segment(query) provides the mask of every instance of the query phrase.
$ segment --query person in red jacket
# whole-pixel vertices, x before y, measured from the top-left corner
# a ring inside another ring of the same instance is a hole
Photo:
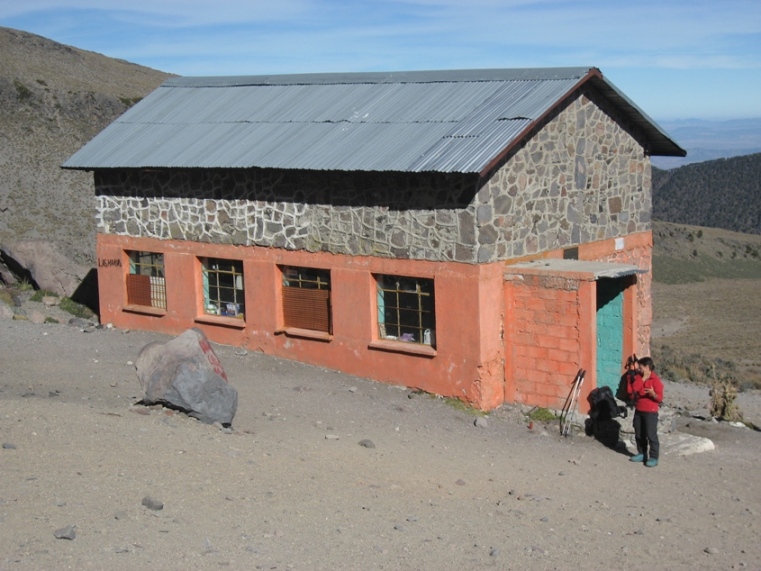
[[[658,465],[659,451],[659,442],[657,432],[659,406],[663,400],[663,383],[654,371],[654,361],[649,357],[642,357],[637,362],[637,374],[630,378],[627,390],[630,400],[634,401],[635,409],[633,424],[638,453],[629,459],[633,462],[645,462],[646,467],[654,467]]]

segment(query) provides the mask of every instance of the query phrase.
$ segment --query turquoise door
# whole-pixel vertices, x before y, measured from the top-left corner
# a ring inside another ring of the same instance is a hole
[[[624,280],[618,279],[598,279],[597,284],[597,306],[596,315],[597,337],[597,387],[609,386],[615,394],[617,390],[622,372],[623,352],[623,302]]]

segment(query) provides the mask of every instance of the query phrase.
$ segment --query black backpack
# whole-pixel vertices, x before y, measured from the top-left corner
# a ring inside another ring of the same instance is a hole
[[[589,401],[591,405],[590,418],[593,420],[611,420],[618,417],[627,418],[627,408],[618,404],[610,387],[606,386],[602,386],[594,389],[590,392]]]

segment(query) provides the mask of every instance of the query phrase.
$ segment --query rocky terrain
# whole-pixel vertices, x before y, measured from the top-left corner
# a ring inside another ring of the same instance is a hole
[[[145,343],[169,338],[155,333],[99,328],[81,322],[71,325],[0,319],[0,470],[0,570],[79,569],[355,569],[607,569],[613,565],[635,570],[759,569],[761,494],[756,482],[761,460],[758,431],[686,416],[678,418],[679,433],[660,436],[665,449],[657,469],[631,463],[627,451],[608,448],[576,428],[568,438],[560,437],[558,421],[531,421],[528,409],[506,406],[484,417],[444,399],[230,347],[214,347],[240,399],[231,429],[204,424],[169,409],[140,406],[134,361]],[[672,410],[705,410],[708,388],[666,382],[666,405]],[[710,438],[716,449],[682,457],[674,439],[681,432]],[[761,421],[761,397],[751,391],[740,396],[748,420]],[[631,419],[620,421],[626,439]]]
[[[0,244],[18,240],[43,239],[57,243],[65,256],[76,262],[92,265],[94,258],[94,189],[91,173],[61,170],[60,165],[113,120],[170,76],[165,73],[61,44],[30,33],[0,27],[0,192]]]

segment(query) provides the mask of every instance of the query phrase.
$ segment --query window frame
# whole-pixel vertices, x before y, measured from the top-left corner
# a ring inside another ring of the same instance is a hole
[[[125,250],[127,261],[127,271],[125,277],[126,310],[162,315],[167,312],[166,261],[165,254],[161,252],[142,250]]]
[[[201,320],[229,320],[236,322],[244,323],[246,315],[245,284],[245,274],[243,261],[237,259],[200,256],[197,260],[200,266],[201,290]],[[229,283],[221,283],[220,278],[224,277],[227,281],[229,275]],[[215,311],[209,310],[213,306]],[[226,292],[231,295],[222,295]],[[215,294],[211,293],[216,290]]]
[[[381,343],[385,344],[389,343],[407,348],[416,347],[424,350],[435,351],[437,347],[436,326],[435,279],[426,277],[392,274],[373,274],[375,284],[376,302],[375,322],[377,339]],[[414,296],[412,304],[401,301],[405,297],[409,300],[409,296]],[[393,280],[393,287],[388,287],[384,280]],[[416,319],[409,320],[417,313]],[[389,293],[393,299],[388,300]]]

